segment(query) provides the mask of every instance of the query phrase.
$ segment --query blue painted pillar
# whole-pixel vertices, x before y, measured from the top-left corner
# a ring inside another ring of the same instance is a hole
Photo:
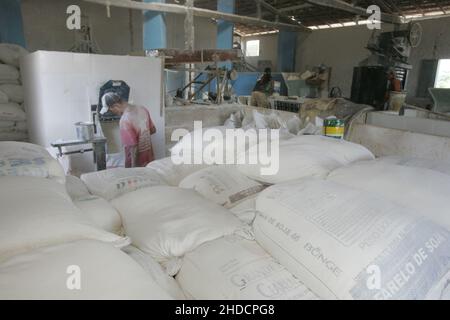
[[[295,72],[296,47],[297,45],[297,32],[281,30],[278,34],[278,59],[277,63],[279,72]]]
[[[146,50],[166,48],[167,47],[166,28],[165,14],[163,13],[151,11],[144,11],[143,36],[143,49]],[[154,2],[165,3],[165,0],[144,0],[144,2]]]
[[[233,45],[233,38],[234,24],[227,21],[219,20],[217,27],[217,49],[232,49]],[[217,11],[227,13],[234,13],[235,7],[235,0],[217,0]]]
[[[25,39],[23,29],[23,25],[21,9],[20,0],[0,0],[0,42],[7,43],[12,43],[20,45],[25,47]]]

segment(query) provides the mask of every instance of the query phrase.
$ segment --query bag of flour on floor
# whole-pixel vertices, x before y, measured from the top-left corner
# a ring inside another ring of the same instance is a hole
[[[227,236],[205,243],[185,255],[181,269],[175,278],[187,296],[192,299],[245,300],[268,300],[289,299],[308,300],[318,298],[295,277],[261,248],[255,241],[246,240],[236,236]]]
[[[16,121],[0,120],[0,141],[23,141],[28,140],[28,137],[26,125],[26,121]]]
[[[318,135],[301,135],[284,142],[285,145],[298,146],[304,146],[318,150],[335,159],[344,165],[363,160],[372,160],[376,158],[369,149],[359,144],[340,139]]]
[[[90,191],[90,193],[108,200],[111,200],[121,195],[141,188],[159,185],[168,185],[165,181],[156,171],[149,168],[113,168],[111,169],[83,174],[80,177]]]
[[[212,166],[198,171],[181,180],[179,187],[194,190],[207,199],[227,208],[231,208],[237,205],[247,199],[254,196],[264,189],[264,185],[248,178],[237,170],[235,166]]]
[[[238,169],[244,174],[250,178],[268,184],[274,184],[306,177],[325,177],[330,171],[355,161],[373,159],[373,154],[363,146],[343,140],[319,136],[299,136],[279,142],[279,148],[275,145],[268,145],[266,149],[269,151],[263,154],[266,159],[267,164],[261,161],[261,145],[252,146],[245,155],[246,159],[259,159],[254,165],[247,160],[242,164],[238,165]]]
[[[65,183],[65,175],[63,169],[60,165],[57,160],[52,157],[43,147],[30,143],[6,141],[4,142],[0,142],[0,176],[32,176],[53,179],[61,183]]]
[[[0,105],[3,104],[5,104],[9,102],[9,99],[5,92],[0,91]]]
[[[62,184],[50,179],[22,176],[9,176],[0,178],[0,202],[2,206],[0,217],[0,260],[18,254],[41,247],[82,239],[91,239],[103,241],[118,247],[129,244],[129,240],[96,227],[73,203]]]
[[[225,127],[231,129],[237,128],[241,128],[242,126],[242,115],[241,111],[237,111],[239,112],[232,113],[229,118],[225,121],[224,126]]]
[[[19,80],[0,80],[0,85],[5,84],[14,84],[19,85],[21,84]]]
[[[17,80],[18,80],[20,75],[18,70],[16,67],[9,65],[0,63],[0,80],[4,82],[9,81],[7,82],[11,81],[13,82]]]
[[[229,210],[237,217],[243,222],[251,225],[256,215],[256,200],[257,194],[254,195],[243,200],[231,208]]]
[[[10,101],[20,104],[24,102],[24,93],[23,88],[21,85],[13,84],[1,84],[0,87],[0,91],[4,92],[8,97]]]
[[[26,299],[89,300],[144,299],[142,300],[170,299],[170,295],[154,281],[135,261],[120,250],[108,244],[92,240],[79,240],[41,248],[18,255],[0,263],[0,299]],[[80,276],[80,283],[74,277],[78,272]]]
[[[111,202],[120,214],[122,218],[125,234],[131,238],[134,246],[151,255],[156,261],[164,264],[169,274],[175,275],[179,268],[179,260],[186,253],[194,249],[205,242],[219,238],[225,235],[236,233],[249,238],[253,238],[250,227],[241,222],[231,213],[226,209],[202,197],[192,190],[166,186],[157,186],[137,190],[123,195],[115,199]]]
[[[82,180],[74,176],[68,175],[70,176],[66,176],[66,189],[73,202],[83,213],[87,217],[93,222],[93,224],[102,229],[113,233],[120,234],[122,231],[122,222],[119,214],[113,206],[107,200],[91,194]]]
[[[71,175],[67,175],[66,178],[65,184],[66,190],[69,196],[70,196],[72,200],[81,198],[91,196],[91,194],[88,189],[87,187],[82,180],[75,176]]]
[[[0,129],[11,129],[15,127],[16,123],[16,121],[2,120],[0,120]]]
[[[450,297],[448,285],[450,278],[450,232],[437,224],[412,215],[410,210],[366,192],[326,180],[305,179],[272,186],[261,192],[257,199],[258,214],[253,224],[256,241],[271,255],[314,292],[324,299],[438,299]]]
[[[379,161],[362,161],[331,172],[327,179],[352,187],[360,189],[388,199],[406,208],[410,208],[411,211],[444,226],[450,230],[450,211],[448,208],[448,199],[450,192],[450,176],[446,174],[433,170],[422,168],[391,164],[387,164]]]
[[[186,134],[175,146],[171,148],[171,152],[172,158],[176,157],[185,163],[194,163],[210,165],[236,164],[240,155],[245,153],[250,147],[267,140],[271,140],[270,129],[262,130],[251,129],[245,130],[241,128],[233,129],[229,129],[223,126],[200,128]]]
[[[301,128],[302,123],[298,116],[296,114],[295,116],[288,119],[286,123],[286,126],[291,134],[296,135],[297,135]]]
[[[227,128],[224,126],[216,126],[214,127],[201,127],[197,128],[183,136],[171,149],[171,157],[177,157],[186,161],[183,163],[194,164],[214,164],[214,161],[209,163],[203,158],[205,148],[211,148],[211,149],[217,145],[223,152],[225,147],[223,145],[223,138],[225,135]],[[203,138],[207,132],[216,134],[219,140],[214,139],[208,140]],[[226,153],[221,158],[222,161]]]
[[[24,111],[21,108],[19,104],[12,102],[8,102],[6,103],[0,103],[0,120],[9,121],[25,121],[26,119],[26,115]],[[1,91],[0,94],[1,96]]]
[[[187,176],[195,172],[204,168],[208,167],[208,165],[202,164],[181,164],[177,165],[173,163],[171,157],[168,157],[156,160],[149,163],[146,167],[151,169],[155,171],[171,186],[178,186],[181,180],[183,180]]]
[[[265,116],[265,115],[255,110],[252,110],[253,119],[255,123],[256,128],[259,129],[264,129],[269,127],[269,125]]]
[[[5,64],[14,66],[18,68],[20,65],[20,58],[28,54],[29,53],[27,50],[20,46],[15,44],[1,43],[0,44],[0,62],[2,62]]]
[[[131,245],[121,249],[126,253],[141,266],[162,289],[174,299],[178,300],[182,300],[186,299],[185,295],[178,284],[173,277],[167,275],[165,271],[159,263],[157,262],[148,254]]]
[[[401,156],[387,156],[381,157],[374,160],[379,163],[399,165],[403,166],[421,168],[428,169],[449,175],[450,175],[450,163],[449,161],[429,159],[411,157]]]
[[[28,135],[26,132],[12,131],[8,132],[2,131],[0,129],[0,141],[13,141],[24,142],[28,140]]]

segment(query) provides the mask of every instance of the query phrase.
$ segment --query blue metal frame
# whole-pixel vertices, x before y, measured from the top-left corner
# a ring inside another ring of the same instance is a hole
[[[151,11],[144,11],[143,36],[143,49],[146,50],[167,48],[166,25],[165,14],[163,13]],[[144,2],[152,2],[165,3],[165,0],[144,0]]]
[[[296,47],[297,43],[297,32],[288,31],[280,30],[278,37],[278,59],[277,63],[279,72],[295,72]]]
[[[23,24],[20,0],[0,0],[0,42],[5,43],[10,43],[17,44],[21,46],[26,47],[25,36],[24,37]]]

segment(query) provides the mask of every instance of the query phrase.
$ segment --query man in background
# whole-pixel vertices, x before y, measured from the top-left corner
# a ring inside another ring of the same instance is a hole
[[[100,112],[102,114],[110,111],[116,115],[121,115],[119,126],[121,139],[125,154],[125,167],[144,167],[150,162],[154,160],[154,156],[151,139],[151,134],[155,133],[156,129],[148,110],[141,106],[137,106],[130,104],[122,99],[119,95],[113,92],[108,92],[103,95],[102,100],[102,108]]]
[[[271,68],[266,68],[263,74],[257,82],[253,90],[251,98],[251,102],[250,102],[252,106],[262,107],[266,108],[269,107],[268,97],[273,94],[274,90],[274,83],[272,79],[271,72]]]

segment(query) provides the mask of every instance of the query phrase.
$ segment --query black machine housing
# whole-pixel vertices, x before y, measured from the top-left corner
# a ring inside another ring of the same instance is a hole
[[[389,32],[382,32],[377,37],[373,33],[366,48],[371,52],[371,55],[360,63],[353,71],[351,94],[351,101],[358,103],[367,104],[372,106],[379,110],[384,110],[386,96],[389,86],[388,74],[391,70],[395,73],[396,77],[401,83],[401,89],[404,90],[406,86],[408,74],[412,67],[408,62],[409,55],[412,47],[417,45],[416,41],[418,36],[420,42],[421,32],[420,25],[416,24],[409,24],[406,30],[396,30]],[[420,33],[414,32],[419,28]]]

